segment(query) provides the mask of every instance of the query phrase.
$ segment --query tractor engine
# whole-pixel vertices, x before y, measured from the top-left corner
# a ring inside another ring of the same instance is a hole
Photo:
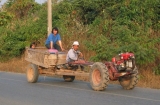
[[[135,57],[133,53],[127,53],[129,52],[125,53],[122,53],[117,56],[112,58],[112,61],[116,67],[118,71],[129,71],[134,69],[135,65]]]

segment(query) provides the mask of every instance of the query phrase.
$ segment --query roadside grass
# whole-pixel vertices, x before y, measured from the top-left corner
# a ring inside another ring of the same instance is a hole
[[[138,81],[137,87],[151,88],[156,89],[160,89],[160,76],[156,75],[155,76],[151,70],[147,70],[147,69],[145,70],[139,70],[139,83]],[[22,58],[14,58],[11,60],[5,63],[0,63],[0,70],[3,71],[10,72],[25,73],[26,67],[27,67],[29,63],[28,62],[24,60],[24,56],[20,57]],[[77,76],[76,77],[77,80],[85,81],[89,81],[89,77]],[[113,84],[119,84],[118,81],[111,81],[108,83]],[[55,77],[57,77],[56,75]]]
[[[147,87],[156,89],[160,89],[160,74],[159,76],[154,74],[151,70],[140,70],[139,73],[139,82],[137,86]]]
[[[24,60],[24,57],[20,58],[14,58],[7,62],[1,63],[0,61],[0,69],[1,71],[12,72],[25,73],[25,70],[27,66],[29,63]]]

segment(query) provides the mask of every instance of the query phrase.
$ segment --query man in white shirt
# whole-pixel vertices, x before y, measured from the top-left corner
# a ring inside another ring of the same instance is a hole
[[[68,52],[66,59],[67,63],[77,61],[78,59],[78,57],[83,57],[82,53],[79,51],[78,52],[79,46],[79,42],[78,41],[74,41],[72,45],[72,47]]]
[[[72,48],[68,51],[66,59],[67,63],[73,63],[74,62],[79,63],[83,63],[86,61],[83,60],[79,60],[79,58],[83,58],[83,54],[78,50],[79,48],[79,42],[78,41],[74,41],[72,45]],[[81,70],[83,67],[84,66],[81,66]]]

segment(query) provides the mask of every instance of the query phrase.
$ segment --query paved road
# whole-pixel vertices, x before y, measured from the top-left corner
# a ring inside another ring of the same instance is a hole
[[[137,87],[133,90],[123,90],[121,86],[119,85],[109,85],[107,89],[106,90],[101,92],[93,91],[90,86],[89,83],[80,81],[75,81],[71,83],[65,82],[60,78],[43,77],[39,77],[39,79],[37,83],[27,83],[25,74],[8,73],[4,72],[0,72],[0,105],[160,105],[160,90],[153,89],[139,88]]]

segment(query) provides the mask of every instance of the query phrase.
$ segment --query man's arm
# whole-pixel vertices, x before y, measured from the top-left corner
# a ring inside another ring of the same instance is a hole
[[[80,51],[79,56],[79,58],[83,58],[83,55]]]

